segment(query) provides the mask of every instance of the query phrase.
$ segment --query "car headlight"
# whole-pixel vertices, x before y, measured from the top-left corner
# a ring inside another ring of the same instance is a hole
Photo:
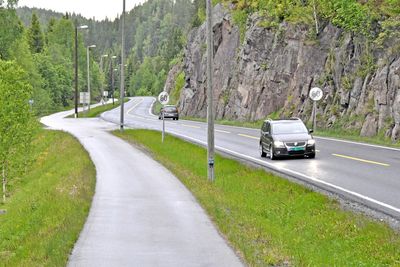
[[[282,148],[285,147],[284,143],[281,141],[274,141],[274,146],[278,148]]]
[[[315,140],[314,139],[310,139],[309,141],[308,139],[307,145],[312,145],[310,146],[315,145]]]

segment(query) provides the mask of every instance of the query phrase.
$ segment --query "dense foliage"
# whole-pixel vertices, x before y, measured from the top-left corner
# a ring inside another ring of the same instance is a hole
[[[215,0],[213,2],[234,3],[236,11],[236,16],[239,17],[238,22],[244,23],[248,16],[243,16],[257,11],[261,12],[269,22],[268,26],[273,26],[284,20],[289,22],[310,24],[314,24],[316,20],[329,21],[335,25],[344,29],[366,35],[373,35],[376,28],[376,22],[398,16],[400,12],[400,0],[366,0],[362,1],[358,0],[232,0]]]
[[[29,148],[35,125],[32,114],[29,109],[29,100],[32,88],[29,83],[26,73],[16,64],[12,62],[6,62],[0,59],[0,150],[0,170],[2,179],[3,191],[3,201],[5,201],[6,186],[9,180],[19,175],[24,172],[24,168],[30,160],[29,155]]]
[[[126,85],[129,95],[154,95],[159,93],[163,88],[170,66],[171,61],[178,61],[185,42],[186,34],[190,29],[193,18],[194,6],[191,0],[150,0],[126,13],[126,50],[127,64]],[[97,48],[93,51],[99,63],[101,55],[109,55],[103,58],[102,65],[106,81],[105,88],[111,92],[119,90],[120,77],[119,72],[121,36],[120,32],[121,22],[119,17],[113,21],[109,20],[97,21],[93,19],[86,19],[78,15],[68,13],[68,16],[80,24],[89,25],[89,30],[84,36],[85,44],[96,44]],[[24,24],[30,27],[32,14],[36,12],[39,16],[38,20],[43,24],[50,24],[51,20],[62,18],[61,14],[41,9],[19,8],[18,14]],[[118,57],[113,60],[111,56]]]
[[[64,18],[57,20],[51,20],[49,25],[41,25],[36,14],[32,14],[30,26],[24,27],[13,8],[0,8],[0,25],[7,25],[7,27],[0,27],[0,57],[4,60],[12,60],[28,74],[28,81],[33,90],[29,96],[33,101],[33,109],[37,115],[46,114],[70,107],[72,107],[74,92],[73,86],[74,76],[73,62],[74,48],[74,24],[70,19]],[[79,90],[85,91],[87,87],[86,70],[86,50],[84,46],[82,36],[79,39]],[[98,96],[100,92],[101,75],[97,64],[91,57],[92,71],[91,75],[94,92],[93,96]]]
[[[73,73],[74,37],[74,24],[69,18],[62,18],[58,20],[53,20],[46,26],[41,25],[36,14],[32,14],[30,26],[25,27],[18,17],[15,8],[16,1],[1,2],[0,2],[0,137],[0,174],[5,185],[21,176],[30,165],[31,161],[30,152],[31,142],[36,126],[34,117],[72,107],[73,103],[73,85],[74,77]],[[79,37],[79,90],[86,90],[86,50],[84,46],[82,37]],[[93,62],[92,80],[95,96],[100,94],[100,82],[101,76],[97,64]],[[43,31],[43,27],[48,29]]]

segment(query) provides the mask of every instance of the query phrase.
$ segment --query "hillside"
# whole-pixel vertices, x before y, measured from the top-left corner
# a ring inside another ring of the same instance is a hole
[[[294,12],[271,18],[268,9],[250,12],[238,7],[240,0],[235,6],[218,4],[213,10],[214,26],[214,94],[217,119],[249,121],[263,119],[267,117],[285,117],[298,116],[310,123],[312,102],[308,97],[310,89],[316,86],[322,88],[325,94],[323,100],[318,103],[318,128],[333,129],[370,136],[390,137],[394,142],[400,138],[400,34],[399,11],[395,9],[390,12],[376,14],[374,20],[366,20],[363,25],[353,24],[354,20],[346,21],[346,17],[339,18],[338,14],[319,13],[317,31],[311,11],[307,21],[294,19]],[[183,115],[194,117],[206,117],[205,24],[190,32],[182,64],[173,69],[168,80],[173,81],[175,76],[184,74],[184,85],[177,89],[175,83],[168,83],[166,89],[179,96],[179,105]],[[288,13],[295,10],[286,9]],[[305,12],[303,18],[308,17]]]
[[[127,75],[127,90],[130,95],[156,95],[162,90],[171,62],[178,57],[184,46],[186,33],[191,29],[191,22],[194,10],[191,0],[150,0],[127,12],[126,19],[126,39]],[[17,13],[19,17],[28,28],[31,23],[32,15],[37,14],[42,28],[46,30],[51,21],[64,18],[80,25],[89,25],[89,30],[82,33],[85,45],[96,44],[96,49],[92,50],[97,62],[100,62],[100,57],[105,54],[111,55],[102,62],[105,73],[106,82],[111,88],[112,80],[110,58],[114,55],[118,57],[113,64],[117,67],[120,61],[120,48],[121,44],[120,19],[97,21],[93,19],[88,19],[76,14],[63,14],[43,9],[29,8],[18,8]],[[114,87],[119,88],[119,73],[115,72]]]

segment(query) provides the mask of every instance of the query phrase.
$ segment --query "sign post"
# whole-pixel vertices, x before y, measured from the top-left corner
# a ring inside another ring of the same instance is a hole
[[[33,108],[34,100],[32,99],[31,98],[28,102],[30,106],[30,109],[32,112]]]
[[[102,104],[104,105],[108,100],[108,91],[103,91]]]
[[[169,94],[166,92],[161,92],[158,97],[158,101],[164,106],[168,104],[169,102]],[[162,119],[163,123],[162,134],[162,143],[164,142],[165,134],[165,122],[164,111],[162,111]]]
[[[85,111],[85,105],[90,105],[90,93],[88,92],[80,92],[80,104],[84,105],[83,106],[83,111]]]
[[[323,96],[323,92],[320,88],[316,87],[315,87],[310,90],[309,96],[313,101],[313,113],[312,111],[313,117],[313,130],[315,133],[316,129],[316,111],[317,113],[316,105],[317,101],[319,101],[321,100]]]

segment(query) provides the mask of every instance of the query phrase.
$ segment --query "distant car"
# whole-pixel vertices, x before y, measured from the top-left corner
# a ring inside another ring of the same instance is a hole
[[[174,120],[179,120],[179,113],[177,107],[172,105],[167,105],[162,108],[161,109],[159,115],[159,119],[161,120],[164,113],[164,118],[172,118]]]
[[[316,153],[315,142],[311,134],[313,131],[307,129],[303,122],[297,118],[292,118],[287,120],[269,120],[264,121],[261,130],[261,134],[259,146],[259,152],[261,157],[266,157],[268,154],[271,161],[279,157],[305,156],[309,158],[315,158]]]

